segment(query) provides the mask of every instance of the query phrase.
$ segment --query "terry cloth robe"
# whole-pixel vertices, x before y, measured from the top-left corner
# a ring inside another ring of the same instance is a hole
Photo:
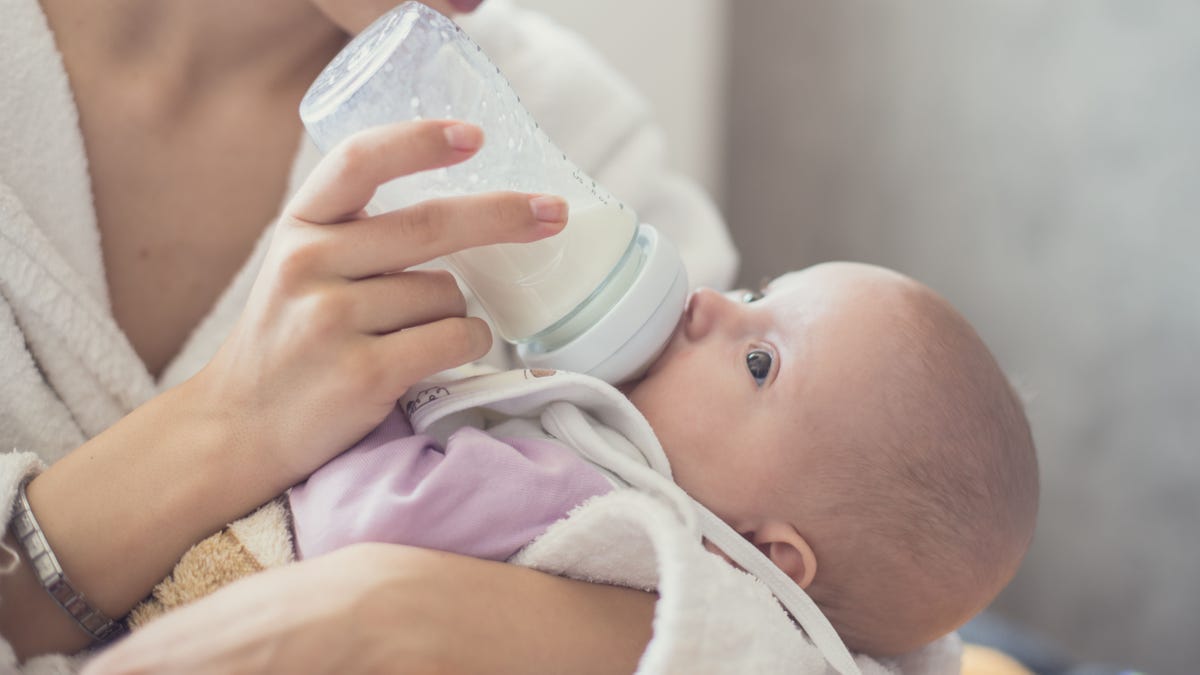
[[[802,632],[771,595],[778,580],[754,578],[704,549],[700,535],[714,538],[695,505],[671,479],[670,463],[645,419],[618,390],[594,378],[573,373],[526,369],[416,386],[382,426],[292,490],[289,498],[297,548],[310,557],[362,540],[414,544],[511,562],[570,577],[659,591],[662,596],[655,619],[656,637],[643,656],[638,672],[821,673],[831,664],[850,667],[841,672],[892,673],[958,672],[958,639],[946,637],[903,658],[878,661],[861,655],[852,661],[824,618],[791,605]],[[219,533],[188,554],[135,615],[136,624],[203,595],[247,572],[243,560],[273,558],[290,544],[286,509],[282,501],[232,526],[243,534]],[[473,463],[487,464],[493,471],[481,472]]]

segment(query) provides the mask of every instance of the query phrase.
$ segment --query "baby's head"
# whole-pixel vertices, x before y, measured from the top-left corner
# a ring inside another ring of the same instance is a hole
[[[1031,540],[1038,500],[1038,474],[1033,444],[1022,407],[1001,370],[974,330],[945,300],[926,287],[898,273],[863,264],[828,263],[779,277],[759,293],[722,294],[703,289],[693,294],[675,336],[644,377],[625,389],[660,437],[678,484],[763,551],[812,596],[852,650],[883,656],[906,652],[953,630],[989,603],[1012,577]]]

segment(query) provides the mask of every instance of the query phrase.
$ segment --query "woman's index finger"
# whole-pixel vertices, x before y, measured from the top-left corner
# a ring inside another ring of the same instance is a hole
[[[353,218],[365,208],[379,186],[398,177],[455,164],[472,156],[483,143],[483,133],[477,126],[449,120],[428,120],[413,122],[403,122],[371,128],[355,134],[336,146],[315,168],[288,205],[287,215],[316,224],[340,223]]]

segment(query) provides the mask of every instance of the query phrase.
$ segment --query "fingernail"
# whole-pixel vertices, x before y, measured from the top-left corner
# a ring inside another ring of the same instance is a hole
[[[566,223],[568,214],[568,204],[564,199],[554,196],[536,196],[529,201],[535,219],[543,224],[558,226]]]
[[[472,151],[477,149],[482,145],[483,135],[481,128],[472,125],[459,123],[444,128],[444,134],[449,145],[453,149],[459,151]]]

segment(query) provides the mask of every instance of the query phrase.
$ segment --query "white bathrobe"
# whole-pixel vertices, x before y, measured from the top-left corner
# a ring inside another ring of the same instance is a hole
[[[0,451],[0,525],[6,527],[18,480],[63,456],[164,389],[185,380],[209,360],[239,314],[264,253],[267,236],[158,380],[151,376],[112,317],[84,149],[69,83],[37,0],[0,0]],[[683,254],[693,283],[721,287],[731,282],[736,261],[726,230],[711,203],[694,186],[664,170],[662,139],[640,98],[575,37],[535,15],[519,11],[502,0],[492,0],[464,24],[503,69],[543,127],[577,163],[675,241]],[[768,640],[758,639],[728,653],[728,661],[710,661],[710,643],[719,626],[686,609],[705,598],[689,588],[664,589],[660,608],[675,607],[669,615],[660,610],[646,672],[686,669],[692,672],[765,672],[756,665],[780,663]],[[295,189],[317,159],[314,149],[299,140],[288,193]],[[74,672],[76,660],[51,655],[25,663],[26,672]],[[18,669],[10,646],[0,638],[0,674]],[[757,606],[777,617],[778,610],[766,595]],[[756,626],[754,612],[737,618],[745,626]]]

